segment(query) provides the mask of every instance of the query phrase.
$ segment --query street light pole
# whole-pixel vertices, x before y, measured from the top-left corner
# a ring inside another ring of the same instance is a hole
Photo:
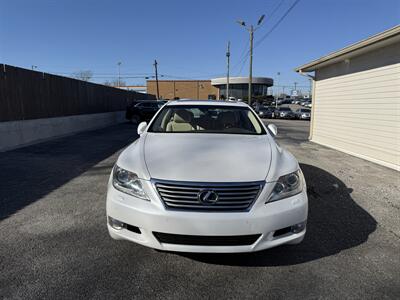
[[[229,85],[230,85],[229,81],[230,73],[229,75],[230,69],[230,41],[228,41],[226,56],[227,58],[227,76],[226,93],[226,100],[229,100]]]
[[[250,35],[250,57],[249,74],[249,78],[248,97],[248,103],[251,107],[252,97],[252,74],[253,54],[253,47],[254,33],[260,26],[265,16],[266,15],[262,15],[259,19],[257,23],[257,26],[255,27],[252,25],[246,27],[246,23],[243,21],[237,21],[240,25],[244,27],[249,31]]]

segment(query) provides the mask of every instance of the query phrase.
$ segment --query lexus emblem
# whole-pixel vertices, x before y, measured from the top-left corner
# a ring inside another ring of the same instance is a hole
[[[198,194],[198,198],[199,202],[206,204],[213,204],[217,202],[219,197],[217,193],[215,191],[211,190],[201,190]]]

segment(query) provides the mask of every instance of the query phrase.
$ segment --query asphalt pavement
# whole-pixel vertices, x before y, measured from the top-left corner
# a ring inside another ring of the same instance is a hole
[[[377,165],[307,141],[309,121],[265,120],[278,126],[278,142],[289,149],[299,160],[307,181],[310,206],[307,235],[303,243],[293,246],[283,246],[256,253],[244,254],[199,254],[159,252],[130,242],[112,240],[108,235],[106,227],[105,204],[106,185],[110,171],[120,151],[137,137],[135,125],[124,124],[62,138],[0,154],[0,299],[68,299],[161,298],[166,299],[233,298],[308,299],[313,298],[350,299],[400,299],[400,206],[399,202],[400,186],[399,173]]]

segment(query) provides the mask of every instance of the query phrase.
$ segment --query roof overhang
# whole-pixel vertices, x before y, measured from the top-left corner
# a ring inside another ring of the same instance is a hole
[[[273,80],[272,78],[262,77],[252,77],[252,84],[261,84],[271,86],[273,85]],[[229,84],[248,84],[249,82],[249,77],[230,77],[229,82]],[[211,79],[211,84],[214,86],[222,85],[226,85],[227,83],[227,79],[226,77],[223,77],[219,78]]]
[[[311,72],[322,67],[357,56],[375,49],[383,47],[394,43],[400,41],[400,25],[399,25],[392,28],[363,40],[354,44],[348,46],[342,49],[327,55],[296,68],[295,71],[300,73],[307,72]]]

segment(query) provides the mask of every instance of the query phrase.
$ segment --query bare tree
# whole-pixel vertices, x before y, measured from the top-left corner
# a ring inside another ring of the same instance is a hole
[[[110,80],[106,80],[103,84],[108,86],[117,87],[120,85],[122,88],[122,86],[126,86],[126,82],[120,79],[118,82],[118,79],[116,79],[109,81]]]
[[[79,70],[81,71],[74,72],[72,75],[73,78],[84,81],[89,81],[93,76],[93,75],[92,71],[88,70]]]

